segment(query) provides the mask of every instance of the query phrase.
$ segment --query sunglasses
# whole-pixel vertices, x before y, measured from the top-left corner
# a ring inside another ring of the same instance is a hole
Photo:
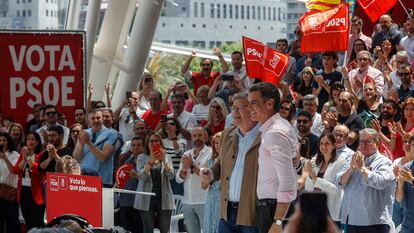
[[[299,120],[298,118],[297,123],[298,124],[303,124],[301,123],[306,124],[310,121],[308,120]]]
[[[408,77],[412,74],[410,73],[403,73],[397,72],[398,76],[403,77]]]
[[[46,112],[45,115],[50,116],[54,116],[58,113],[54,111],[52,112]]]

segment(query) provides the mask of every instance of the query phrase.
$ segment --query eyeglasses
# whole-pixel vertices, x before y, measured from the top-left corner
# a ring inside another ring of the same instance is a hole
[[[52,112],[46,112],[45,115],[50,116],[54,116],[58,113],[54,111]]]
[[[312,73],[308,71],[303,71],[302,73],[303,75],[307,74],[308,75],[312,75]]]
[[[298,124],[306,124],[310,121],[308,120],[299,120],[298,118],[297,123]]]
[[[368,140],[359,140],[359,144],[362,145],[367,145],[372,143],[375,141],[372,139]]]
[[[358,61],[364,61],[362,62],[370,61],[370,58],[357,58]]]
[[[291,110],[292,109],[288,107],[284,107],[282,106],[278,109],[290,112]]]
[[[397,72],[398,76],[403,77],[408,77],[412,74],[410,73],[405,73]]]
[[[235,112],[238,111],[239,112],[247,109],[247,106],[240,106],[236,107],[234,106],[230,109]]]

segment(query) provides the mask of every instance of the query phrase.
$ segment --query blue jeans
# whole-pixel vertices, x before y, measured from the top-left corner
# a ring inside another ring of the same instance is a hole
[[[258,231],[257,227],[255,226],[250,226],[236,225],[237,213],[238,208],[233,208],[229,206],[227,209],[227,219],[229,220],[225,221],[222,217],[219,221],[218,228],[218,232],[221,233],[257,233]]]
[[[401,203],[396,200],[394,200],[393,207],[392,219],[395,225],[395,227],[398,227],[403,221],[404,216],[403,215],[403,207],[402,203]]]
[[[184,204],[183,202],[183,208],[184,222],[187,228],[188,233],[200,233],[203,225],[204,211],[204,204]]]

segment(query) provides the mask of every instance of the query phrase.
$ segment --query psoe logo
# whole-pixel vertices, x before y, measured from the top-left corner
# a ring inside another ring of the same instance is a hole
[[[260,58],[264,57],[263,56],[263,54],[259,52],[259,51],[254,48],[247,48],[247,55],[251,55],[256,56]]]
[[[346,26],[346,20],[343,16],[343,18],[334,18],[330,20],[326,26],[327,27],[335,27]]]
[[[275,69],[280,59],[278,55],[276,54],[275,53],[272,59],[272,60],[269,61],[269,65],[274,69]]]
[[[59,189],[59,177],[57,176],[50,176],[50,190],[53,191],[58,191]]]
[[[317,30],[320,25],[317,18],[318,17],[312,16],[308,18],[308,24],[311,28],[313,30]]]

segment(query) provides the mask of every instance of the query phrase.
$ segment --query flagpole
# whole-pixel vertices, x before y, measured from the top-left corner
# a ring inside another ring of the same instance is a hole
[[[411,19],[411,18],[407,9],[404,5],[401,0],[398,0],[401,5],[409,18]]]

